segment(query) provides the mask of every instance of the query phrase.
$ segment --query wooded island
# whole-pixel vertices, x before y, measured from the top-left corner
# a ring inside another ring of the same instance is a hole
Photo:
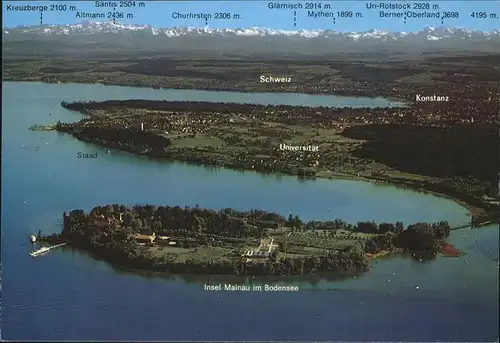
[[[200,208],[141,205],[130,207],[119,205],[98,206],[86,214],[82,209],[64,213],[64,225],[61,233],[41,238],[52,243],[66,242],[75,247],[83,249],[111,263],[132,268],[178,273],[256,275],[297,275],[323,273],[353,274],[365,271],[369,268],[370,260],[378,254],[394,251],[411,251],[414,256],[436,256],[442,241],[450,234],[450,226],[444,221],[437,223],[417,223],[404,227],[402,222],[389,223],[359,222],[355,225],[345,223],[341,220],[304,222],[297,216],[291,215],[287,218],[275,213],[258,210],[242,212],[231,209],[213,210]]]

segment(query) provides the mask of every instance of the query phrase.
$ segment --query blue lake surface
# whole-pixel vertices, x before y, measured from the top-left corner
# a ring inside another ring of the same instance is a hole
[[[174,163],[163,163],[103,149],[81,142],[66,134],[28,131],[30,125],[79,120],[81,116],[60,106],[61,101],[89,100],[136,99],[142,98],[179,100],[264,102],[263,97],[270,103],[317,105],[309,96],[294,99],[293,103],[277,94],[256,95],[249,93],[182,91],[157,90],[99,85],[26,83],[4,82],[2,100],[2,338],[9,340],[322,340],[349,341],[497,341],[498,334],[498,226],[454,231],[449,241],[468,254],[458,258],[439,257],[430,263],[418,263],[408,258],[390,257],[375,261],[370,272],[355,279],[333,281],[300,279],[258,280],[253,282],[290,283],[299,285],[301,291],[286,293],[258,292],[209,292],[203,290],[203,283],[226,282],[224,278],[201,276],[173,277],[160,276],[152,277],[116,270],[108,264],[71,249],[59,249],[34,260],[28,254],[31,248],[27,235],[38,232],[60,232],[63,211],[113,203],[125,204],[194,205],[211,208],[260,209],[298,215],[305,220],[341,218],[351,223],[363,220],[412,222],[447,220],[452,224],[468,221],[467,210],[452,201],[404,189],[361,182],[336,180],[299,181],[294,177],[274,176]],[[80,160],[75,157],[78,152],[99,153],[96,160]],[[248,282],[245,278],[229,278],[228,282],[238,283]]]

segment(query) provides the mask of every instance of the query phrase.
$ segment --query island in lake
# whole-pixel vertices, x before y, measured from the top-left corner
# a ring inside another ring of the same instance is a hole
[[[338,273],[343,275],[363,272],[369,268],[371,259],[394,251],[411,253],[414,258],[421,260],[434,258],[439,251],[449,256],[458,256],[462,253],[444,242],[452,230],[446,221],[435,223],[417,223],[404,227],[402,222],[390,223],[358,222],[355,226],[341,220],[304,222],[297,216],[290,215],[286,218],[278,214],[259,210],[243,212],[228,208],[219,211],[199,208],[140,205],[129,207],[116,204],[96,207],[86,214],[83,210],[74,210],[63,215],[64,223],[62,232],[48,236],[39,236],[40,240],[55,244],[63,242],[84,250],[113,264],[131,268],[176,273],[256,275],[303,275],[319,273]]]

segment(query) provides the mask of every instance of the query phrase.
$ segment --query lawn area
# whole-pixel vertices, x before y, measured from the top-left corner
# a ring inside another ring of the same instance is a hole
[[[282,244],[286,243],[288,246],[307,247],[323,249],[340,250],[344,249],[354,244],[359,241],[363,241],[370,237],[363,234],[351,234],[350,236],[346,234],[336,234],[332,236],[325,236],[311,232],[312,233],[294,233],[289,236],[282,236],[276,237],[276,241]]]
[[[184,262],[188,260],[202,261],[209,262],[213,262],[218,261],[222,259],[226,259],[234,255],[233,250],[217,247],[200,247],[192,249],[175,247],[170,247],[156,246],[149,249],[154,257],[156,257],[160,259],[165,258],[172,258],[179,262]]]
[[[226,143],[222,139],[215,137],[201,134],[197,134],[195,137],[187,136],[177,138],[172,140],[172,147],[182,148],[210,147],[208,146],[216,147],[224,145]],[[166,136],[169,137],[171,136]]]

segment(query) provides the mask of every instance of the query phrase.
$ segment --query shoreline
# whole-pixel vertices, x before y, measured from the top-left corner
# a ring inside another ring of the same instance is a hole
[[[445,199],[453,201],[468,211],[469,215],[481,215],[487,212],[485,209],[470,204],[465,201],[451,195],[445,193],[441,193],[428,189],[423,189],[415,185],[403,185],[396,182],[386,182],[375,178],[371,178],[367,176],[358,176],[350,174],[336,172],[334,176],[326,176],[317,175],[312,178],[303,178],[306,180],[312,180],[317,179],[328,180],[351,181],[371,183],[399,188],[436,196]],[[169,162],[184,163],[182,164],[219,168],[226,169],[231,171],[248,172],[253,172],[270,176],[283,175],[300,179],[298,175],[282,171],[276,172],[267,172],[259,170],[251,169],[236,168],[228,166],[213,165],[192,161],[185,161],[173,158],[172,159],[168,158],[145,154],[140,152],[136,152],[114,148],[110,148],[122,152],[125,152],[133,156],[151,158],[158,161]],[[85,142],[104,148],[109,148],[92,142]]]
[[[438,192],[434,190],[422,188],[417,185],[408,184],[404,185],[397,182],[390,182],[386,180],[381,180],[374,177],[364,176],[360,176],[344,173],[340,173],[336,172],[334,176],[318,175],[312,178],[304,178],[309,180],[316,179],[353,181],[374,183],[380,185],[387,185],[398,188],[405,189],[409,189],[414,191],[432,195],[445,199],[453,201],[467,210],[470,215],[482,215],[487,213],[487,209],[473,205],[464,200],[452,195]],[[118,148],[115,146],[109,146],[75,137],[79,140],[105,149],[111,149],[128,153],[134,156],[150,158],[160,161],[167,162],[175,162],[207,167],[224,168],[232,171],[249,172],[254,172],[265,175],[279,175],[294,176],[298,179],[301,177],[296,174],[290,173],[285,171],[271,172],[267,172],[262,170],[239,168],[221,165],[216,165],[194,161],[188,161],[172,157],[167,157],[136,151],[130,149]],[[62,132],[68,134],[72,133]]]
[[[226,88],[222,87],[218,88],[213,86],[203,86],[199,85],[189,86],[178,86],[172,85],[168,87],[160,87],[147,84],[131,84],[113,83],[112,81],[104,82],[85,82],[52,80],[48,80],[32,79],[34,80],[3,79],[2,82],[36,82],[48,84],[72,84],[97,85],[123,87],[134,88],[141,88],[155,90],[184,90],[199,91],[222,92],[247,93],[261,93],[259,94],[271,93],[298,94],[324,96],[334,96],[356,98],[367,98],[374,99],[381,98],[397,104],[399,105],[390,107],[409,107],[413,105],[412,101],[413,97],[407,99],[398,97],[393,95],[377,95],[371,92],[357,93],[351,93],[347,91],[343,92],[332,93],[327,91],[323,91],[311,89],[304,91],[299,91],[287,88],[283,89],[274,89],[270,88],[266,90],[261,90],[249,88]]]
[[[273,105],[268,113],[266,105],[180,101],[132,100],[125,101],[112,100],[100,102],[61,102],[62,107],[82,114],[84,119],[71,123],[57,123],[57,131],[71,134],[79,140],[106,148],[126,151],[134,155],[151,157],[160,160],[187,162],[205,166],[222,167],[234,170],[252,170],[267,174],[279,173],[304,178],[346,179],[387,184],[440,196],[454,201],[463,206],[473,215],[480,215],[495,209],[494,204],[483,198],[487,191],[475,185],[485,179],[458,173],[446,175],[419,168],[414,163],[402,169],[394,167],[394,160],[386,162],[378,155],[370,157],[362,149],[366,142],[377,141],[370,136],[383,133],[384,137],[393,133],[408,132],[410,140],[403,140],[401,144],[412,144],[413,140],[425,138],[428,134],[440,136],[445,128],[434,132],[408,124],[375,124],[365,125],[342,120],[340,116],[336,119],[337,112],[318,115],[319,108],[307,106]],[[307,162],[295,163],[294,155],[276,153],[277,142],[295,145],[326,144],[326,148],[320,152],[307,153]],[[290,143],[283,137],[300,132],[298,140]],[[103,123],[109,118],[110,124],[103,126],[94,121],[93,116],[101,117]],[[295,122],[290,119],[291,114],[301,113],[304,117]],[[134,115],[125,117],[122,108],[134,109]],[[304,125],[304,118],[312,118],[315,125]],[[227,119],[233,111],[241,122]],[[199,125],[203,113],[208,123]],[[144,124],[154,128],[148,130],[140,129]],[[330,147],[334,144],[340,150],[340,154]],[[252,118],[254,124],[248,126],[247,118]],[[371,163],[376,163],[375,167],[362,167]],[[154,115],[147,114],[150,109],[156,111]],[[382,145],[374,151],[385,151]],[[339,164],[338,158],[349,160]],[[264,111],[255,118],[255,111]],[[343,128],[337,128],[339,119]],[[129,135],[124,136],[124,126]],[[470,125],[462,125],[469,131]],[[125,127],[137,127],[131,131]],[[216,142],[206,140],[217,138]],[[401,157],[397,157],[397,167]],[[448,156],[442,152],[443,159]],[[326,156],[323,160],[320,154]]]
[[[440,192],[428,187],[422,187],[422,183],[410,178],[399,177],[396,181],[394,177],[386,177],[382,178],[377,176],[362,175],[362,176],[339,172],[320,171],[312,178],[347,180],[368,182],[383,185],[389,185],[405,189],[410,189],[415,191],[433,195],[453,201],[466,209],[470,215],[481,215],[487,213],[492,207],[490,204],[476,197],[477,201],[483,202],[482,206],[471,203],[459,196],[444,192]],[[237,171],[256,171],[263,174],[270,175],[280,173],[286,175],[300,177],[296,171],[286,170],[290,168],[284,168],[284,170],[261,170],[257,168],[237,167],[232,162],[206,161],[194,161],[189,159],[193,157],[194,152],[181,150],[170,152],[170,156],[161,156],[153,152],[147,151],[139,151],[114,144],[101,144],[92,140],[70,132],[61,131],[56,128],[56,131],[69,133],[80,140],[103,148],[114,149],[127,152],[135,156],[144,156],[163,161],[172,161],[211,167],[221,167]],[[147,85],[140,86],[106,83],[97,83],[106,86],[116,86],[123,87],[156,89]],[[6,82],[39,82],[49,84],[57,84],[57,82],[50,82],[43,80],[32,80],[12,81],[10,80]],[[173,90],[177,89],[180,90],[185,89],[194,90],[218,91],[220,90],[187,87],[182,88],[168,88]],[[84,113],[80,110],[70,108],[70,110],[80,112],[85,118],[94,114],[88,113]],[[66,82],[62,84],[83,84],[96,85],[96,83]],[[222,91],[248,93],[252,93],[251,91],[229,90],[221,90]],[[268,93],[288,93],[282,90],[277,91],[269,90]],[[316,95],[332,95],[332,94],[319,93],[310,93]],[[52,125],[37,125],[47,127]],[[256,105],[254,104],[241,104],[244,105]],[[334,94],[334,95],[345,96],[340,94]],[[288,105],[288,107],[298,107],[292,106]],[[430,182],[426,180],[422,182]],[[422,176],[421,174],[414,174]]]
[[[440,193],[436,191],[428,189],[423,189],[417,186],[406,185],[402,185],[397,183],[384,182],[375,178],[371,178],[363,176],[358,177],[354,175],[350,178],[348,173],[343,176],[339,173],[339,177],[326,177],[316,176],[319,178],[334,180],[335,179],[341,180],[356,181],[374,183],[381,185],[387,185],[398,188],[405,189],[409,189],[417,192],[436,196],[445,199],[450,200],[456,203],[467,210],[470,215],[480,215],[486,213],[486,210],[468,203],[465,201],[451,195],[444,193]]]
[[[238,211],[231,208],[216,210],[207,208],[153,205],[126,206],[117,204],[98,206],[87,212],[79,209],[63,214],[63,228],[61,232],[46,236],[38,234],[38,240],[52,244],[66,243],[73,247],[81,249],[116,266],[134,270],[165,272],[173,274],[239,275],[262,276],[317,275],[323,273],[333,273],[337,276],[349,274],[356,275],[369,271],[372,259],[394,252],[411,252],[416,259],[434,260],[439,250],[439,246],[449,235],[452,229],[446,221],[411,224],[405,227],[402,222],[389,223],[361,222],[350,224],[340,219],[325,221],[302,221],[298,216],[286,218],[278,213],[260,210]]]

